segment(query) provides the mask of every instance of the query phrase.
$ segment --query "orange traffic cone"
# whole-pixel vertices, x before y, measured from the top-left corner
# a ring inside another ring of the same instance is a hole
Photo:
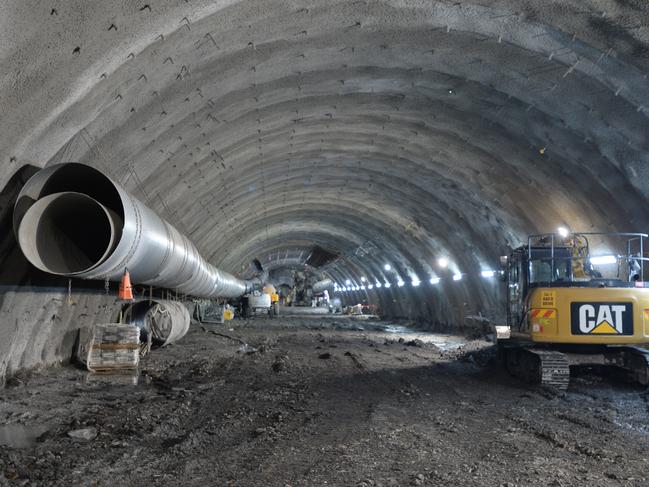
[[[120,282],[118,294],[118,299],[130,301],[134,300],[133,295],[129,272],[126,269]]]

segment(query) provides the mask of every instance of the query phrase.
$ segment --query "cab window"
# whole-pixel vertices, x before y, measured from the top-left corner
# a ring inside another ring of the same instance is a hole
[[[540,249],[533,249],[531,259],[529,263],[529,281],[531,284],[538,283],[545,283],[559,281],[571,281],[571,263],[569,249],[555,247],[554,258],[554,266],[552,264],[552,256],[551,249],[544,248]],[[554,267],[554,276],[551,274]]]
[[[531,262],[530,269],[530,283],[537,283],[552,282],[557,280],[562,281],[566,281],[570,280],[570,260],[559,260],[555,259],[554,266],[554,279],[552,275],[552,264],[551,260],[535,260]]]

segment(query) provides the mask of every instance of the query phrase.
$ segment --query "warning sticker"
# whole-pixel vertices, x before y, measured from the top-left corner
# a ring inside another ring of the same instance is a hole
[[[554,308],[555,306],[555,292],[553,291],[542,291],[541,302],[541,306],[545,308]]]
[[[554,309],[532,309],[530,312],[531,317],[534,318],[556,318],[556,310]]]

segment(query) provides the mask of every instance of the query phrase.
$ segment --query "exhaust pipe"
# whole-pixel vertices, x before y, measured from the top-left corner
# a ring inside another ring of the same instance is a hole
[[[14,231],[21,249],[29,261],[39,269],[52,274],[89,279],[119,281],[127,268],[130,273],[132,282],[174,289],[185,294],[206,298],[224,297],[237,298],[260,287],[261,280],[244,281],[216,268],[204,260],[190,240],[112,180],[96,169],[80,163],[68,163],[49,166],[35,174],[25,185],[18,197],[14,211]]]

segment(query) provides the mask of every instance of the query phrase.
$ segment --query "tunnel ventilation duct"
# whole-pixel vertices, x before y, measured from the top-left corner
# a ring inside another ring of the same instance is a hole
[[[261,279],[244,281],[216,268],[204,260],[194,245],[188,238],[117,184],[95,168],[79,163],[69,163],[50,166],[36,173],[25,185],[18,196],[14,210],[14,230],[19,244],[26,257],[35,267],[48,273],[85,279],[106,279],[117,282],[127,268],[134,283],[163,287],[196,297],[213,298],[219,297],[236,298],[261,287]]]
[[[308,265],[314,267],[320,267],[325,265],[333,261],[339,257],[339,254],[328,250],[323,248],[319,246],[314,246],[311,251],[305,262]]]
[[[177,301],[161,300],[141,301],[129,304],[123,309],[124,321],[139,328],[141,341],[146,343],[150,336],[152,348],[164,347],[181,339],[188,332],[190,325],[190,314],[187,308],[181,303]]]
[[[312,289],[314,294],[318,294],[322,293],[326,290],[333,290],[334,286],[333,280],[329,279],[324,279],[313,284]]]

